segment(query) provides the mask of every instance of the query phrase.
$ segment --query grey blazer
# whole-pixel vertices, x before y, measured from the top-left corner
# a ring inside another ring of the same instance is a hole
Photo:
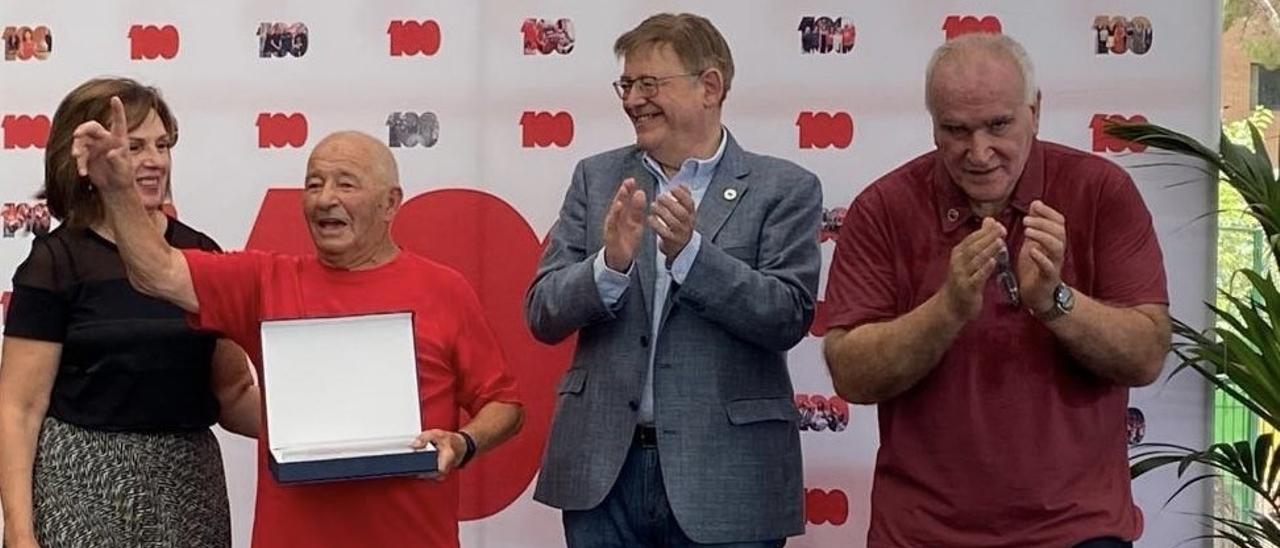
[[[625,177],[633,177],[652,201],[656,180],[642,165],[641,152],[633,145],[593,156],[579,162],[525,303],[526,319],[536,339],[553,344],[578,333],[575,357],[559,385],[556,411],[534,499],[565,510],[584,510],[599,505],[614,484],[631,444],[652,343],[657,345],[654,378],[654,411],[663,479],[672,511],[687,536],[699,543],[743,542],[783,538],[804,533],[802,461],[794,396],[785,353],[805,336],[813,316],[821,260],[817,237],[822,211],[821,185],[815,175],[788,161],[743,151],[729,133],[722,160],[697,210],[696,228],[704,240],[683,284],[669,291],[657,341],[650,341],[655,273],[656,236],[647,228],[632,269],[631,284],[613,311],[602,304],[591,266],[603,246],[603,222],[612,198]]]

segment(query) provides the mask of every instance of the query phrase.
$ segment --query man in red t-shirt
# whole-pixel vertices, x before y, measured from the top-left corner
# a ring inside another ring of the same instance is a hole
[[[877,180],[854,200],[843,221],[827,289],[830,318],[824,352],[839,395],[854,403],[879,403],[880,444],[873,486],[868,546],[1126,547],[1141,534],[1142,517],[1132,500],[1126,450],[1127,388],[1155,381],[1170,343],[1165,273],[1151,218],[1132,180],[1117,166],[1092,154],[1037,140],[1039,96],[1026,52],[1008,36],[982,33],[956,38],[937,49],[927,71],[926,100],[933,119],[936,148]]]
[[[77,129],[74,148],[81,172],[88,175],[98,188],[132,282],[145,293],[171,301],[188,311],[195,326],[223,333],[240,344],[261,369],[260,323],[264,320],[360,314],[412,310],[423,432],[412,444],[419,449],[429,442],[438,447],[438,471],[430,478],[391,478],[293,486],[280,486],[265,467],[267,440],[260,437],[257,502],[253,540],[254,546],[457,546],[458,482],[449,472],[466,464],[471,457],[506,440],[518,430],[523,415],[514,384],[473,291],[457,272],[398,248],[388,230],[402,199],[394,157],[384,145],[363,133],[343,132],[328,136],[315,147],[308,162],[303,208],[318,255],[294,256],[254,252],[220,255],[180,252],[168,246],[146,220],[132,186],[124,112],[114,97],[111,132],[93,121]],[[460,427],[459,408],[465,409],[473,418]]]

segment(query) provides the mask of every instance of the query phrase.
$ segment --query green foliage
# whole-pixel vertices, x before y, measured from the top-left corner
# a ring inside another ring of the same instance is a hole
[[[1223,33],[1239,22],[1245,24],[1250,32],[1245,33],[1243,47],[1251,62],[1258,63],[1272,70],[1280,68],[1280,25],[1267,15],[1268,10],[1280,12],[1280,0],[1223,0]]]
[[[1228,181],[1220,178],[1218,186],[1218,261],[1216,286],[1223,289],[1224,294],[1240,295],[1248,291],[1247,282],[1234,274],[1246,268],[1262,271],[1269,270],[1275,275],[1275,269],[1268,269],[1265,238],[1256,219],[1246,213],[1248,209],[1245,200]],[[1234,144],[1242,146],[1255,153],[1249,126],[1253,125],[1263,132],[1276,120],[1271,110],[1259,106],[1248,118],[1224,124],[1223,135]],[[1223,296],[1219,295],[1216,304],[1220,307],[1230,306]]]
[[[1228,31],[1236,22],[1249,17],[1254,13],[1256,7],[1253,0],[1223,0],[1223,32]]]
[[[1252,62],[1257,63],[1270,70],[1280,69],[1280,32],[1272,32],[1269,36],[1257,37],[1246,37],[1243,44],[1245,53]]]
[[[1223,135],[1234,144],[1244,146],[1251,152],[1255,151],[1249,126],[1255,126],[1260,131],[1265,131],[1275,120],[1274,112],[1263,106],[1256,106],[1253,112],[1244,119],[1226,123],[1223,128]]]
[[[1224,235],[1233,235],[1231,223],[1249,238],[1248,253],[1240,252],[1219,266],[1229,268],[1226,285],[1219,275],[1219,297],[1215,304],[1206,303],[1215,318],[1214,327],[1202,332],[1179,320],[1174,320],[1176,375],[1188,371],[1196,373],[1276,429],[1280,429],[1280,294],[1273,277],[1280,240],[1280,182],[1263,144],[1259,126],[1273,123],[1270,113],[1257,113],[1249,120],[1224,128],[1216,151],[1188,136],[1156,125],[1142,124],[1109,126],[1107,133],[1201,161],[1208,175],[1217,172],[1225,191],[1220,205],[1235,214],[1225,226]],[[1170,496],[1171,500],[1190,486],[1208,479],[1227,478],[1255,493],[1268,509],[1238,508],[1234,515],[1247,516],[1243,519],[1209,515],[1214,532],[1201,538],[1220,539],[1240,547],[1280,547],[1280,449],[1269,432],[1254,439],[1215,444],[1203,450],[1166,444],[1143,444],[1132,457],[1131,472],[1133,477],[1174,464],[1184,484]]]

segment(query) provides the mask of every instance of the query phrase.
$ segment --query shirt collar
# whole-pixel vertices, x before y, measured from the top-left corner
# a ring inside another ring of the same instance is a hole
[[[959,186],[953,182],[940,157],[935,157],[934,165],[933,182],[938,208],[937,212],[944,232],[950,232],[967,223],[973,218],[973,213],[967,196]],[[1043,144],[1037,139],[1033,139],[1027,161],[1022,174],[1016,183],[1008,205],[1023,215],[1028,213],[1031,203],[1043,197],[1045,182]]]
[[[724,154],[728,140],[726,131],[722,126],[719,146],[716,151],[711,157],[703,159],[689,158],[682,163],[677,174],[678,178],[682,177],[684,181],[694,187],[709,183]],[[642,154],[643,162],[646,168],[655,175],[660,183],[665,184],[670,183],[661,165],[649,155],[647,151]]]

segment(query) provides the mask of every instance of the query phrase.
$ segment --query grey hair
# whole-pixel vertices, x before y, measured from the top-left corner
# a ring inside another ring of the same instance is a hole
[[[932,112],[931,96],[935,70],[938,64],[947,57],[959,53],[964,53],[977,50],[1004,55],[1015,62],[1022,77],[1024,89],[1024,97],[1027,104],[1034,104],[1039,94],[1039,89],[1036,79],[1034,67],[1027,52],[1019,42],[1004,34],[983,32],[975,32],[950,39],[934,50],[926,69],[926,107]]]

